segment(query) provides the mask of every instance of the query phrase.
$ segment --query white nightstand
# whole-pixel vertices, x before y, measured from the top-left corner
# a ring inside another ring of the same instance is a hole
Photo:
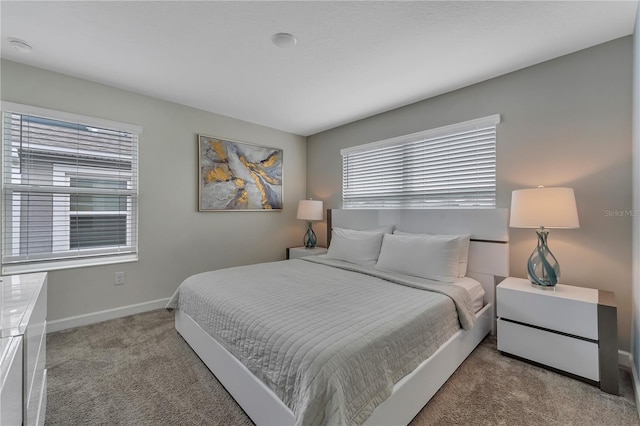
[[[303,246],[298,247],[292,247],[286,249],[286,259],[292,259],[309,256],[321,255],[327,253],[327,248],[320,247],[316,247],[309,249]]]
[[[497,329],[498,333],[497,344],[499,351],[540,364],[600,386],[603,391],[618,395],[617,313],[613,292],[558,284],[554,289],[535,289],[528,280],[509,277],[497,286]]]

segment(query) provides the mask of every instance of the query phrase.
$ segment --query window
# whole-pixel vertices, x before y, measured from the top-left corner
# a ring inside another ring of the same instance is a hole
[[[55,269],[137,260],[137,149],[140,127],[9,103],[3,103],[2,242],[2,274]]]
[[[80,195],[72,194],[70,202],[70,248],[86,248],[102,246],[115,246],[126,245],[127,234],[126,229],[128,208],[127,203],[127,196],[119,195]],[[126,189],[128,184],[127,180],[116,180],[81,178],[71,178],[71,187],[119,189]],[[106,233],[104,229],[108,229],[112,232]]]
[[[500,119],[499,114],[479,119],[341,150],[343,158],[343,208],[495,208],[496,198],[496,126]]]

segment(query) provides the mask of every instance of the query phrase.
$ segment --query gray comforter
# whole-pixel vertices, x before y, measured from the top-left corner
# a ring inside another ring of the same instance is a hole
[[[225,269],[197,274],[186,279],[175,292],[166,308],[183,310],[271,389],[295,413],[297,425],[361,425],[374,409],[390,395],[395,383],[416,367],[462,327],[466,329],[473,327],[475,319],[468,293],[457,286],[386,272],[319,257],[312,257]]]

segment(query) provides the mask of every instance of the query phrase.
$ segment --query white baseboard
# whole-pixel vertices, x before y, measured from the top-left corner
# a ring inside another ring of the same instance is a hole
[[[632,382],[634,394],[636,402],[636,407],[640,418],[640,380],[637,369],[636,369],[632,354],[629,353],[629,358],[632,378]]]
[[[640,379],[638,375],[638,372],[633,361],[633,357],[631,353],[626,351],[618,350],[618,357],[619,365],[623,366],[627,368],[631,371],[632,379],[632,383],[639,419],[640,417]]]
[[[620,350],[618,350],[618,364],[629,369],[631,369],[632,364],[631,359],[631,353],[626,351]]]
[[[170,299],[166,298],[121,307],[112,309],[95,312],[51,321],[47,321],[47,333],[53,332],[101,322],[153,310],[164,308]]]

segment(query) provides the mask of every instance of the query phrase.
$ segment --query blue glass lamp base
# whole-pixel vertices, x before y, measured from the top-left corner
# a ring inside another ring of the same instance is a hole
[[[538,244],[536,248],[528,259],[527,270],[528,277],[534,287],[545,289],[554,289],[558,281],[560,274],[560,267],[555,257],[548,248],[547,243],[548,232],[543,227],[536,231],[538,238]]]
[[[308,220],[307,225],[307,230],[303,239],[304,246],[307,248],[312,249],[310,248],[315,248],[317,240],[314,232],[312,229],[312,222]]]
[[[555,291],[556,285],[539,285],[531,281],[531,286],[538,289],[545,290],[550,290]]]

